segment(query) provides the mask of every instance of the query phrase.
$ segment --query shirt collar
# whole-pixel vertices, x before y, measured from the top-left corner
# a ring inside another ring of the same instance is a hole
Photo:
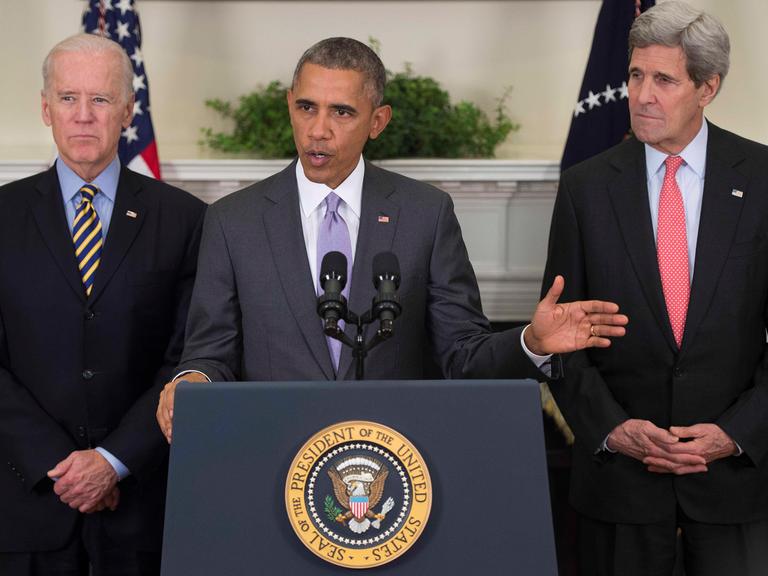
[[[56,169],[64,201],[69,202],[79,194],[79,190],[86,182],[71,169],[61,158],[56,158]],[[100,192],[102,193],[114,203],[115,200],[120,171],[120,162],[117,154],[112,161],[91,183],[99,188]]]
[[[359,219],[361,211],[362,195],[362,190],[365,168],[365,164],[361,154],[358,164],[350,174],[336,189],[332,189],[325,184],[312,182],[306,176],[300,161],[296,162],[296,175],[301,207],[304,218],[306,218],[321,205],[330,192],[335,192],[346,204]]]
[[[704,179],[706,163],[706,154],[708,138],[708,124],[706,120],[702,120],[702,125],[696,136],[678,155],[682,157],[688,167],[693,170],[700,179]],[[651,179],[662,167],[668,155],[654,148],[645,143],[646,165],[648,179]]]

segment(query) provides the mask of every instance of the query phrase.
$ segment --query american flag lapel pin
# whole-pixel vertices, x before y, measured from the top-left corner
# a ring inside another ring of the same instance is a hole
[[[390,217],[387,215],[383,214],[379,214],[377,218],[377,222],[379,223],[383,223],[385,224],[390,222]]]
[[[137,212],[136,212],[132,210],[128,210],[126,213],[126,217],[127,216],[134,219],[138,216]]]
[[[731,194],[733,196],[739,198],[743,198],[744,193],[743,192],[743,191],[735,189],[732,189]]]

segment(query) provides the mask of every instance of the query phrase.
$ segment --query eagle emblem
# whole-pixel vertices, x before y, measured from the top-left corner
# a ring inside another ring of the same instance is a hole
[[[372,511],[381,499],[384,491],[384,487],[389,471],[383,463],[373,458],[358,456],[353,456],[339,462],[336,466],[329,469],[328,474],[331,479],[335,496],[346,512],[339,511],[334,520],[342,524],[346,523],[351,530],[358,534],[364,533],[372,526],[377,529],[381,527],[381,522],[395,505],[392,496],[387,499],[378,513]]]

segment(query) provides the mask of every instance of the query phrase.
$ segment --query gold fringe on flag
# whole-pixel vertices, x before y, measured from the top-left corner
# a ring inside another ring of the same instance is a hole
[[[562,414],[546,382],[540,382],[541,401],[544,413],[552,419],[558,429],[563,435],[568,445],[572,445],[575,438],[573,433]]]

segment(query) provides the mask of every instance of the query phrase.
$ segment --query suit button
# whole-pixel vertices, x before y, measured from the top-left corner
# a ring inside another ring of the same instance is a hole
[[[82,372],[82,376],[85,380],[89,380],[93,378],[94,377],[94,373],[91,369],[87,369]]]
[[[86,428],[83,426],[77,426],[76,429],[76,433],[79,438],[85,438],[86,436]]]
[[[87,320],[91,320],[95,317],[95,313],[91,310],[86,310],[85,313],[85,319]]]
[[[673,376],[676,378],[680,378],[684,376],[685,372],[681,369],[677,367],[676,366],[673,370]]]

